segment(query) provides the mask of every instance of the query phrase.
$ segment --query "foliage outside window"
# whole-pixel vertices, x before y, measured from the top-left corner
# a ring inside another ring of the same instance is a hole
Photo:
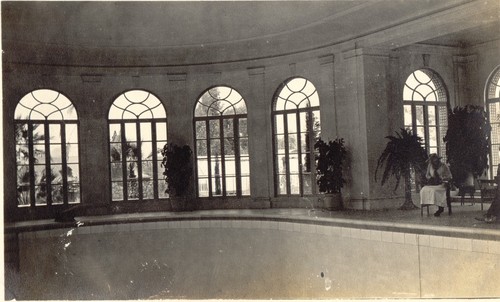
[[[314,85],[305,78],[293,78],[283,83],[278,90],[273,105],[273,142],[275,173],[275,191],[277,195],[309,195],[317,193],[316,182],[316,174],[314,146],[320,135],[320,111],[318,94]]]
[[[492,74],[487,84],[486,91],[486,108],[490,125],[491,125],[490,146],[489,162],[490,164],[490,175],[493,176],[497,175],[497,169],[500,162],[500,91],[500,65]]]
[[[109,140],[112,201],[121,201],[148,200],[167,198],[166,185],[163,179],[163,170],[161,166],[162,158],[161,151],[167,142],[167,124],[165,108],[159,99],[149,92],[142,90],[131,90],[120,95],[113,103],[109,111]]]
[[[78,118],[77,113],[71,101],[63,95],[56,91],[47,89],[38,89],[27,94],[20,100],[15,110],[14,119],[16,146],[17,194],[17,203],[18,207],[48,206],[80,203],[80,199]]]
[[[200,97],[195,108],[195,144],[197,175],[197,193],[199,197],[228,196],[250,196],[250,174],[247,127],[247,111],[245,101],[237,91],[227,86],[218,86],[207,90]]]
[[[423,139],[424,147],[428,153],[436,153],[445,159],[446,154],[443,139],[446,133],[447,127],[447,120],[448,104],[446,91],[442,82],[436,73],[427,69],[420,69],[412,73],[406,80],[403,91],[404,126]]]

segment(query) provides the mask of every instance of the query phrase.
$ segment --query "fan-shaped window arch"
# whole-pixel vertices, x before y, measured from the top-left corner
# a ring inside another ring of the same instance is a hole
[[[80,203],[79,155],[78,116],[75,108],[70,100],[60,92],[48,89],[39,89],[26,94],[18,103],[15,109],[14,118],[16,145],[17,189],[17,201],[18,207],[50,207],[54,206]]]
[[[443,139],[446,134],[447,126],[447,117],[449,105],[448,104],[447,93],[443,83],[438,74],[428,69],[419,69],[410,74],[404,83],[403,94],[404,126],[423,138],[426,149],[428,153],[436,153],[445,158],[445,149]]]
[[[117,97],[112,104],[108,113],[111,181],[112,201],[118,201],[149,200],[167,198],[166,187],[161,166],[162,157],[161,150],[167,142],[167,122],[165,109],[161,101],[150,92],[142,90],[130,90]]]
[[[273,136],[275,191],[277,195],[309,195],[317,193],[316,188],[315,160],[313,147],[320,134],[320,111],[318,94],[314,85],[305,78],[297,77],[285,81],[276,92],[273,104]]]
[[[497,169],[500,162],[499,152],[500,150],[500,66],[498,66],[492,73],[488,80],[486,86],[485,95],[486,109],[487,107],[489,121],[491,125],[491,133],[490,137],[491,141],[490,146],[491,146],[490,155],[490,171],[491,175],[497,175]]]
[[[197,168],[197,191],[199,197],[228,196],[250,196],[250,174],[247,127],[247,111],[244,99],[237,91],[227,86],[216,86],[205,91],[200,97],[195,106],[194,114]]]

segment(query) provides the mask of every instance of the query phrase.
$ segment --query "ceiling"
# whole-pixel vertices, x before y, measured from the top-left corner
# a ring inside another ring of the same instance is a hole
[[[413,43],[465,47],[499,39],[500,17],[499,13],[500,1],[466,0],[332,0],[328,1],[158,1],[145,2],[77,1],[5,1],[1,2],[2,34],[2,48],[4,52],[4,61],[29,61],[35,63],[116,64],[126,58],[134,58],[130,64],[161,63],[158,58],[165,64],[179,63],[186,64],[235,60],[274,56],[330,46],[358,40],[366,42],[363,46],[392,45],[396,47]],[[474,15],[476,6],[483,15]],[[462,19],[454,18],[459,12]],[[430,21],[417,21],[429,17]],[[420,22],[415,27],[411,22]]]

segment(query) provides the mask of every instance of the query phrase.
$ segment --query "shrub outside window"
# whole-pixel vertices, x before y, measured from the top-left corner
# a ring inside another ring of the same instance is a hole
[[[159,99],[148,91],[140,90],[131,90],[120,95],[112,104],[108,114],[109,126],[109,147],[110,153],[109,160],[110,164],[112,201],[121,201],[149,200],[167,198],[166,185],[163,175],[161,150],[167,142],[167,124],[165,108]]]
[[[27,94],[21,99],[15,109],[14,118],[16,146],[17,202],[18,207],[29,207],[77,204],[81,202],[80,185],[78,119],[76,110],[69,99],[57,91],[46,89],[38,89]]]

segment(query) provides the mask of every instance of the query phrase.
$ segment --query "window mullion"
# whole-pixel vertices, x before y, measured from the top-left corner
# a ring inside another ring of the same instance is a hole
[[[299,177],[299,192],[300,196],[304,196],[303,179],[303,166],[302,159],[301,138],[300,119],[300,115],[298,111],[294,114],[296,115],[296,120],[297,140],[297,149]]]
[[[158,200],[159,198],[159,181],[160,181],[158,177],[158,161],[157,148],[156,131],[157,133],[156,127],[156,123],[152,122],[151,123],[151,127],[152,131],[151,135],[152,141],[152,149],[153,171],[153,191],[154,199]],[[141,150],[142,152],[142,147]]]
[[[50,157],[51,159],[50,148],[50,140],[49,125],[46,121],[43,125],[44,126],[44,130],[45,138],[44,136],[45,154],[45,180],[46,198],[47,206],[51,206],[52,204],[52,191],[51,187],[52,177],[51,162]]]
[[[138,185],[138,197],[141,202],[143,199],[143,194],[142,173],[142,143],[140,129],[140,125],[139,121],[136,121],[136,128],[137,148],[138,152],[137,163],[137,169],[138,173],[137,177]]]
[[[63,192],[63,204],[67,205],[68,203],[68,188],[67,173],[68,165],[67,161],[68,155],[67,157],[66,138],[66,130],[65,123],[61,121],[60,125],[61,129],[61,138],[62,160],[62,170]]]
[[[219,121],[220,144],[221,156],[220,155],[221,168],[220,172],[221,176],[220,175],[222,182],[222,195],[226,197],[226,187],[225,166],[225,156],[224,139],[225,135],[224,134],[224,128],[223,126],[224,118],[221,117]]]
[[[289,156],[289,141],[288,136],[289,136],[287,124],[287,114],[283,114],[284,128],[284,134],[285,143],[284,141],[285,147],[285,166],[286,172],[285,170],[286,184],[286,195],[290,195],[291,193],[290,175]]]
[[[239,122],[239,118],[234,118],[233,121],[233,131],[235,150],[235,163],[236,185],[236,195],[239,197],[243,196],[242,195],[241,168],[241,162],[240,143]]]
[[[430,129],[428,118],[428,105],[424,105],[422,108],[423,113],[424,127],[425,145],[425,147],[428,153],[430,152],[430,140],[429,127]]]
[[[121,144],[122,154],[121,158],[122,162],[122,173],[123,193],[123,200],[127,201],[128,199],[128,175],[127,170],[126,151],[126,141],[125,126],[124,121],[120,122],[120,128]]]
[[[33,123],[28,122],[28,133],[29,155],[29,172],[30,180],[29,178],[30,186],[30,206],[33,207],[36,205],[35,186],[35,170],[34,166],[35,160],[34,150],[33,137]]]
[[[213,196],[212,191],[212,182],[211,163],[211,145],[210,128],[209,130],[210,125],[209,120],[206,120],[206,127],[207,147],[207,153],[208,173],[208,181],[209,197],[211,197]]]

